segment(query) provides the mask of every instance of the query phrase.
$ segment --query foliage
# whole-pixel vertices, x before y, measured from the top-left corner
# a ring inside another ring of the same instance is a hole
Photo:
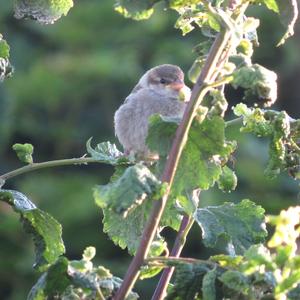
[[[33,300],[53,298],[66,299],[95,299],[96,296],[99,299],[108,299],[114,295],[122,282],[120,278],[113,276],[110,271],[102,266],[94,266],[91,260],[95,257],[96,252],[94,247],[87,247],[84,251],[81,260],[77,260],[69,261],[66,257],[61,257],[44,273],[41,276],[31,290],[28,296],[27,300]],[[138,299],[138,295],[132,291],[127,298],[129,300],[133,300]]]
[[[298,269],[299,257],[296,252],[297,250],[297,243],[296,241],[299,236],[299,230],[295,227],[299,225],[299,207],[291,207],[287,210],[283,210],[279,216],[267,216],[267,222],[275,227],[275,231],[268,243],[268,248],[261,244],[251,246],[242,256],[230,255],[219,255],[211,256],[209,260],[205,261],[196,260],[188,262],[183,259],[177,260],[167,259],[161,262],[159,256],[156,260],[151,260],[152,265],[158,264],[168,266],[176,266],[176,272],[174,284],[170,289],[167,299],[176,299],[180,300],[187,299],[284,299],[288,294],[288,299],[294,299],[298,292],[300,278]]]
[[[19,19],[20,18],[25,18],[29,17],[43,24],[49,24],[53,23],[57,20],[63,15],[66,15],[71,7],[73,6],[73,1],[71,0],[30,0],[16,0],[14,9],[15,11],[15,17]]]
[[[5,202],[12,206],[14,210],[20,214],[20,220],[26,232],[32,235],[35,246],[36,258],[35,267],[39,270],[45,270],[47,267],[55,262],[59,256],[65,252],[65,248],[62,239],[62,227],[51,215],[39,209],[23,194],[17,191],[9,190],[0,190],[0,200]]]
[[[29,294],[28,299],[50,299],[54,298],[71,299],[109,299],[118,296],[124,285],[127,299],[137,299],[138,295],[128,290],[138,277],[140,266],[145,264],[140,277],[147,278],[155,276],[161,267],[177,267],[173,285],[169,288],[167,299],[261,299],[268,297],[278,299],[299,297],[300,276],[296,240],[299,235],[299,208],[289,208],[278,216],[267,216],[266,221],[277,228],[267,247],[264,243],[266,236],[264,209],[247,199],[238,203],[226,202],[222,205],[202,207],[198,196],[200,190],[208,190],[216,184],[224,192],[234,191],[238,183],[236,174],[229,166],[238,143],[227,138],[230,122],[226,123],[224,118],[228,105],[224,92],[225,83],[244,90],[244,99],[248,105],[240,103],[235,106],[234,112],[242,121],[241,132],[269,138],[269,159],[265,174],[271,178],[286,170],[294,179],[299,179],[299,120],[292,119],[286,113],[249,107],[253,105],[272,106],[277,98],[277,74],[258,64],[252,64],[251,57],[258,40],[256,31],[260,20],[245,15],[246,7],[261,4],[279,15],[286,31],[278,44],[283,44],[293,33],[298,11],[296,0],[211,1],[181,0],[162,1],[152,0],[117,0],[114,9],[128,18],[139,20],[150,18],[157,6],[175,10],[179,15],[175,25],[185,35],[198,29],[206,39],[195,47],[196,58],[189,73],[190,79],[195,84],[191,98],[183,118],[167,118],[160,115],[150,116],[147,146],[160,156],[157,161],[139,161],[133,157],[127,157],[110,142],[99,143],[94,149],[91,145],[91,138],[86,144],[88,154],[80,158],[67,161],[73,164],[100,162],[112,165],[116,169],[109,183],[94,187],[94,200],[103,213],[103,230],[115,244],[135,256],[124,281],[111,275],[105,267],[94,267],[91,261],[95,254],[95,248],[86,248],[81,261],[70,261],[64,256],[65,248],[61,237],[62,233],[61,225],[49,214],[39,209],[24,195],[17,191],[0,189],[0,199],[13,207],[18,213],[26,231],[33,236],[36,253],[36,267],[43,273]],[[202,242],[207,247],[216,248],[219,243],[224,243],[226,250],[208,260],[196,260],[168,257],[169,249],[162,233],[164,226],[175,230],[177,235],[174,251],[181,251],[193,222],[197,223],[202,231]],[[73,7],[73,0],[16,0],[15,5],[15,18],[30,18],[44,24],[53,23]],[[28,165],[22,168],[0,176],[1,186],[10,178],[39,168],[43,163],[32,163],[33,145],[16,143],[13,147],[19,159]],[[4,80],[12,71],[9,61],[10,47],[0,36],[0,81]],[[83,68],[91,62],[83,60],[83,64],[77,63],[75,68]],[[37,74],[47,75],[44,71],[37,69]],[[56,81],[63,91],[60,81]],[[167,257],[160,257],[164,252]]]
[[[255,204],[248,200],[242,200],[239,204],[235,205],[231,203],[226,203],[218,207],[208,207],[204,209],[197,209],[194,216],[196,221],[201,228],[202,232],[203,243],[208,247],[214,247],[218,239],[222,237],[226,240],[228,250],[232,255],[239,254],[243,254],[251,245],[263,242],[266,236],[266,231],[264,221],[264,209],[255,205]]]
[[[21,162],[28,163],[28,164],[33,163],[33,159],[32,156],[34,148],[32,145],[27,143],[23,144],[17,144],[19,143],[15,144],[14,144],[12,148],[13,148]]]

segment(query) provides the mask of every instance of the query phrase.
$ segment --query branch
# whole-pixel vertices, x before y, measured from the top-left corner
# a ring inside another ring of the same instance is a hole
[[[179,230],[173,247],[170,254],[170,255],[171,256],[166,258],[174,257],[172,258],[177,258],[179,257],[184,246],[186,241],[186,238],[194,222],[194,220],[192,217],[185,215],[182,220],[181,225]],[[152,297],[152,300],[155,300],[162,299],[165,297],[168,284],[174,272],[174,267],[170,267],[165,269],[164,270],[158,284]]]
[[[36,170],[45,168],[62,166],[69,165],[78,165],[92,163],[105,163],[105,161],[98,160],[90,157],[80,157],[82,158],[78,158],[66,159],[49,161],[38,163],[33,163],[12,171],[4,174],[0,176],[0,182],[17,176],[26,173]]]
[[[159,201],[155,202],[152,212],[144,230],[138,250],[130,265],[124,278],[123,282],[114,299],[115,300],[123,300],[128,295],[139,276],[139,270],[142,265],[144,260],[147,256],[149,249],[154,238],[171,189],[178,163],[187,139],[188,133],[190,128],[196,111],[207,91],[208,90],[207,85],[225,48],[230,37],[230,33],[226,30],[219,33],[211,49],[201,73],[192,91],[191,97],[186,109],[182,120],[177,130],[166,164],[162,177],[162,182],[168,183],[168,188],[164,196]]]

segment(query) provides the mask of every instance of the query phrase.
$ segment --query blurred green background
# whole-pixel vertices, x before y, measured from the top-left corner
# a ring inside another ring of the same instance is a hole
[[[116,142],[113,130],[113,113],[128,94],[140,76],[149,68],[162,63],[178,63],[186,73],[196,57],[191,48],[199,42],[199,33],[195,32],[183,37],[179,31],[173,28],[176,17],[175,11],[163,11],[159,6],[150,20],[138,22],[126,19],[114,12],[112,1],[89,0],[85,1],[76,1],[68,16],[49,26],[43,26],[29,20],[17,20],[13,18],[12,1],[0,1],[0,31],[11,46],[11,61],[15,68],[15,75],[0,85],[0,174],[21,166],[11,148],[14,143],[31,142],[35,147],[34,161],[79,157],[85,153],[85,142],[93,135],[94,143],[109,140]],[[69,259],[78,259],[86,246],[92,245],[97,248],[96,262],[110,268],[115,275],[123,276],[130,259],[126,252],[119,249],[102,233],[101,214],[93,202],[92,189],[94,185],[106,183],[113,171],[111,167],[99,165],[90,165],[42,170],[20,176],[8,182],[6,188],[16,189],[26,194],[42,209],[53,215],[63,226],[63,235]],[[268,213],[276,213],[281,209],[298,203],[298,183],[284,175],[274,180],[266,180],[263,171],[268,156],[267,143],[248,135],[240,135],[238,130],[233,129],[230,136],[239,141],[235,167],[239,180],[238,188],[234,193],[228,194],[221,193],[215,189],[202,193],[201,202],[202,206],[249,198],[265,207]],[[294,119],[300,115],[300,27],[298,22],[295,36],[282,47],[275,48],[283,30],[275,14],[260,7],[250,10],[249,14],[262,18],[259,33],[260,47],[256,49],[254,61],[262,64],[278,73],[279,95],[276,109],[285,109]],[[7,205],[0,204],[0,299],[23,300],[38,277],[32,268],[34,257],[33,242],[23,232],[17,216]],[[204,259],[210,252],[201,245],[199,228],[193,228],[183,254]],[[137,289],[143,299],[150,299],[155,280],[148,280],[138,284]],[[229,89],[230,106],[241,101],[241,94]],[[167,232],[168,239],[172,241],[173,233]]]

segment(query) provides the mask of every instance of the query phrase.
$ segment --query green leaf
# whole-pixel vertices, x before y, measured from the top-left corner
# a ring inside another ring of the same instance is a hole
[[[247,295],[248,292],[250,288],[250,283],[247,277],[243,275],[243,274],[237,271],[228,270],[219,277],[219,280],[224,283],[227,287],[234,291],[238,292],[242,294]]]
[[[215,282],[217,277],[217,273],[216,269],[210,270],[212,271],[207,272],[203,278],[202,288],[203,300],[216,300],[216,291]]]
[[[1,33],[0,35],[0,57],[6,59],[10,58],[9,57],[10,52],[10,48],[7,42],[5,41],[7,40],[2,39]]]
[[[141,20],[150,18],[153,13],[153,8],[154,4],[161,1],[162,0],[118,0],[116,1],[115,2],[115,10],[127,18],[131,18],[135,20]]]
[[[216,244],[219,238],[223,237],[227,242],[228,247],[237,254],[243,254],[251,245],[263,242],[267,234],[264,221],[264,209],[261,207],[248,200],[244,200],[237,204],[227,203],[220,206],[212,206],[202,209],[198,209],[194,215],[196,221],[202,230],[203,243],[208,247],[214,247]]]
[[[233,171],[229,168],[226,166],[225,165],[222,169],[222,173],[218,181],[218,188],[225,192],[230,192],[236,188],[237,184],[237,177],[234,171]]]
[[[239,266],[243,260],[243,256],[233,256],[221,254],[219,255],[215,255],[210,257],[210,260],[218,263],[220,266],[225,267],[231,268],[235,268],[239,267]]]
[[[242,87],[242,88],[246,89],[244,99],[257,102],[258,101],[262,101],[265,106],[271,106],[277,99],[277,74],[257,64],[249,66],[244,66],[238,69],[233,72],[233,79],[231,83],[234,88]]]
[[[198,188],[207,189],[212,186],[222,173],[222,163],[227,161],[230,155],[235,150],[235,143],[226,142],[224,132],[225,124],[223,119],[218,116],[207,118],[202,122],[200,114],[194,121],[189,134],[188,140],[183,151],[177,170],[172,191],[173,195],[185,195],[193,190]],[[157,115],[150,117],[149,131],[147,139],[147,143],[150,149],[160,154],[163,162],[169,151],[179,120],[175,118],[167,118]]]
[[[30,18],[35,20],[43,24],[53,24],[57,20],[63,15],[67,15],[68,11],[73,7],[73,0],[15,0],[15,4],[14,8],[15,14],[14,16],[18,19],[25,18]]]
[[[27,143],[23,144],[21,144],[17,143],[12,146],[12,148],[16,153],[19,159],[23,162],[29,164],[33,163],[33,159],[32,156],[34,149],[33,145]]]
[[[134,210],[130,212],[124,217],[108,209],[103,209],[104,218],[103,219],[103,224],[104,226],[103,231],[107,233],[114,243],[123,249],[127,248],[130,254],[134,255],[139,245],[143,232],[145,226],[150,215],[151,210],[152,206],[152,202],[146,201],[141,205],[137,206]],[[166,245],[162,237],[158,233],[155,239],[151,246],[150,252],[150,256],[157,256],[161,254],[165,249]]]
[[[298,7],[297,0],[276,0],[279,8],[280,21],[284,26],[286,30],[286,31],[282,38],[279,42],[277,46],[283,45],[285,41],[294,34],[294,27],[298,17]]]
[[[277,5],[277,0],[259,0],[256,2],[265,4],[267,8],[277,13],[279,12],[278,3]]]
[[[244,253],[245,261],[242,267],[244,274],[249,275],[254,273],[258,273],[265,264],[266,270],[270,270],[272,271],[276,270],[276,265],[273,261],[270,251],[265,247],[263,245],[259,244],[260,245],[254,245],[252,246]]]
[[[136,164],[135,166],[129,167],[124,171],[123,175],[113,182],[103,186],[97,186],[94,191],[94,197],[97,204],[99,207],[110,209],[116,213],[126,217],[127,214],[145,201],[147,197],[152,196],[160,190],[161,184],[159,180],[151,173],[149,169],[141,164]]]
[[[36,207],[25,195],[17,191],[9,190],[0,190],[0,200],[6,202],[12,206],[16,212],[20,214],[21,221],[26,232],[32,235],[35,247],[36,256],[35,267],[41,271],[46,269],[51,264],[55,262],[59,256],[65,252],[65,248],[62,239],[62,227],[52,216]]]
[[[294,120],[288,116],[286,112],[278,112],[271,110],[263,110],[256,108],[249,108],[244,104],[238,104],[234,109],[234,113],[238,116],[242,116],[244,125],[241,129],[242,132],[251,132],[260,137],[269,137],[270,141],[269,146],[269,158],[267,167],[265,173],[269,178],[273,178],[283,171],[287,170],[289,175],[295,178],[297,178],[299,170],[299,148],[297,144],[299,137],[299,133],[298,121]]]
[[[122,152],[118,150],[115,144],[111,144],[109,141],[100,143],[93,149],[91,145],[92,138],[91,138],[86,142],[87,151],[91,156],[93,158],[108,164],[115,165],[128,164],[129,160],[126,158]]]
[[[95,298],[95,294],[104,296],[102,297],[106,299],[111,299],[112,297],[120,287],[122,280],[119,278],[112,275],[109,270],[101,266],[93,266],[92,262],[89,262],[91,266],[87,269],[78,269],[74,267],[78,261],[68,261],[68,259],[64,257],[60,257],[38,280],[37,282],[31,290],[27,298],[29,300],[60,299],[101,299],[98,297]],[[138,295],[131,291],[126,299],[130,300],[134,300],[138,299]],[[84,257],[86,253],[94,247],[90,247],[85,250]]]
[[[29,300],[38,300],[47,299],[47,296],[52,297],[65,291],[69,284],[70,284],[70,280],[67,275],[68,261],[65,257],[60,257],[56,263],[49,268],[47,272],[42,275],[38,280],[36,284],[31,289],[27,298]]]
[[[175,277],[173,285],[165,299],[168,300],[172,300],[176,299],[181,300],[199,299],[199,293],[200,295],[202,290],[201,288],[203,279],[206,273],[210,271],[209,267],[203,264],[183,264],[177,266],[176,269]]]

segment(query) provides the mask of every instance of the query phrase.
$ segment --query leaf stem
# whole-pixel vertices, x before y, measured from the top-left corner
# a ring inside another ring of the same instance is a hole
[[[93,163],[105,163],[105,161],[98,160],[90,157],[83,157],[79,158],[75,158],[58,160],[49,161],[38,163],[32,163],[25,166],[4,174],[0,176],[0,182],[1,180],[5,181],[12,178],[22,174],[36,170],[45,168],[62,166],[71,165],[77,165]]]
[[[178,164],[180,158],[187,139],[188,133],[197,109],[207,91],[207,85],[211,79],[211,76],[214,71],[231,35],[227,30],[222,30],[218,35],[213,44],[201,73],[196,83],[193,88],[190,100],[184,113],[183,119],[177,129],[176,133],[165,167],[162,177],[162,182],[168,183],[168,187],[164,196],[159,200],[155,202],[152,212],[145,227],[138,250],[130,265],[124,278],[123,282],[114,299],[115,300],[123,300],[128,295],[139,276],[139,270],[148,254],[152,242],[154,238],[163,212],[168,199]]]
[[[194,219],[190,216],[185,215],[182,220],[181,225],[176,238],[174,245],[172,249],[169,257],[174,257],[178,258],[179,257],[184,246],[186,241],[186,238],[194,222]],[[152,297],[152,300],[155,300],[162,299],[165,297],[168,284],[174,272],[174,267],[170,267],[165,269],[164,270],[158,284]]]
[[[145,259],[145,264],[149,265],[158,266],[156,265],[160,263],[163,264],[165,266],[169,263],[176,263],[195,264],[208,264],[214,266],[218,265],[217,263],[212,261],[206,260],[196,259],[192,258],[180,257],[176,257],[170,256],[168,257],[153,257]]]

